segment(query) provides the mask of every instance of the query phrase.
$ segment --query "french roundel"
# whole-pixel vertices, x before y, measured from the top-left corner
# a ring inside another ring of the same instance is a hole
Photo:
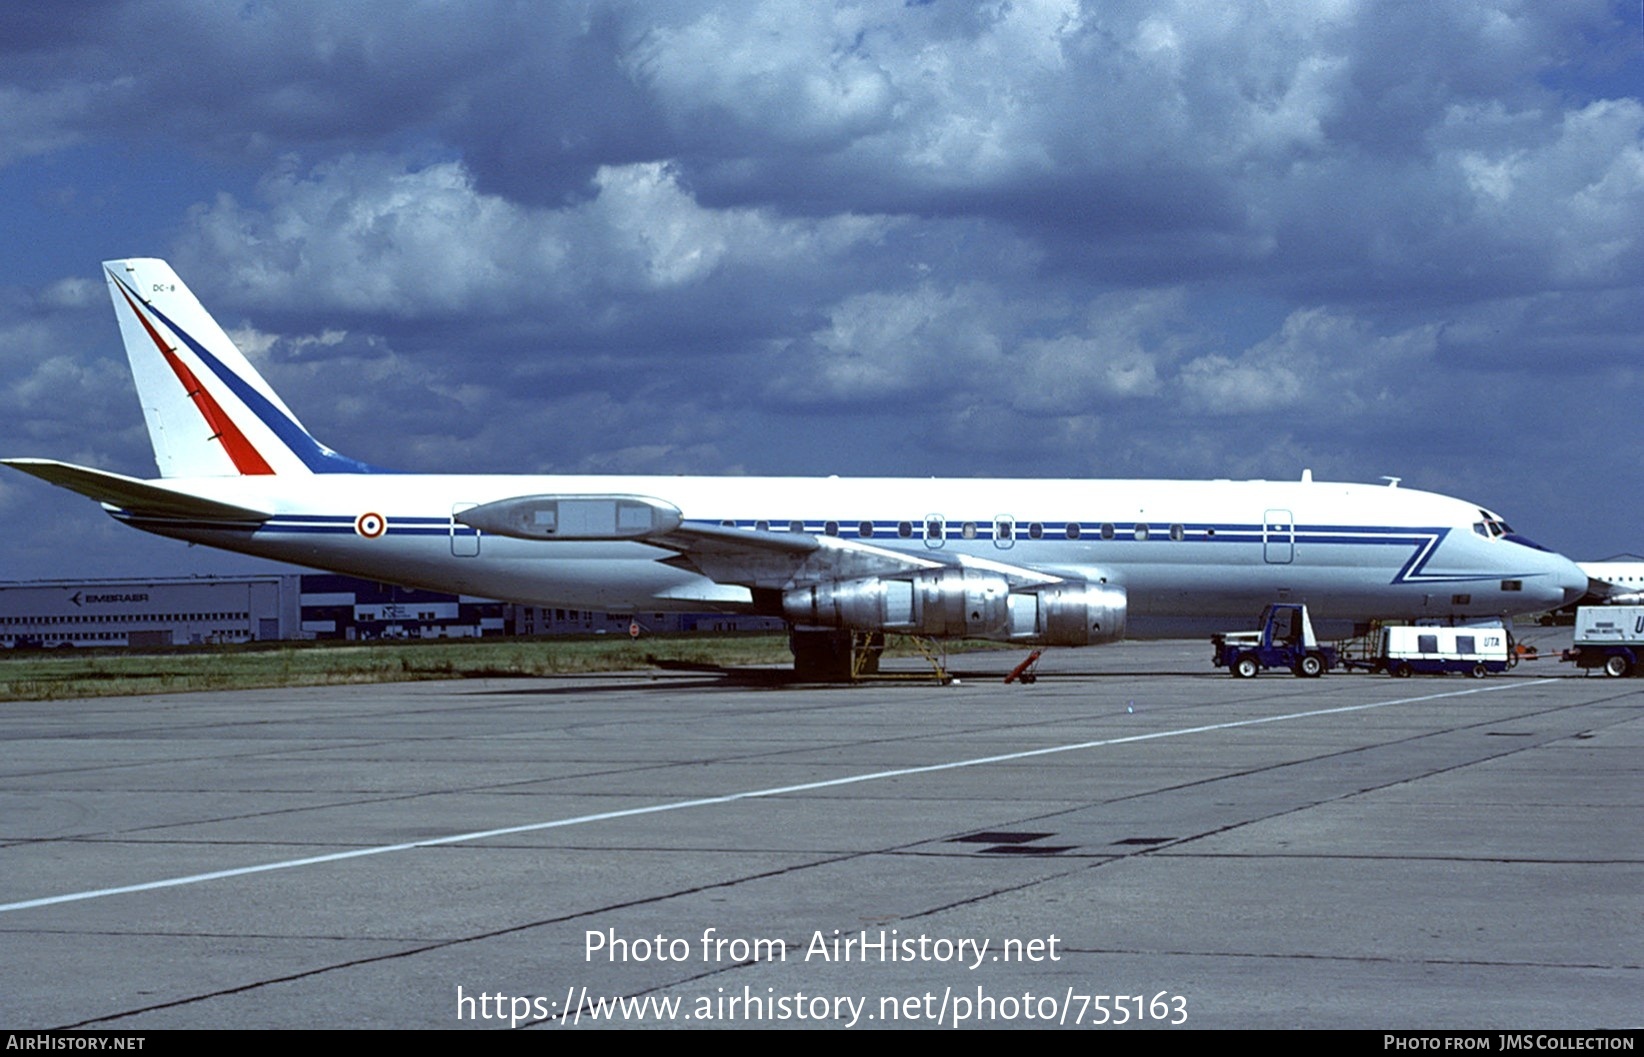
[[[366,512],[357,517],[354,526],[356,533],[360,536],[367,539],[375,539],[386,533],[387,525],[386,519],[380,514],[373,512]]]

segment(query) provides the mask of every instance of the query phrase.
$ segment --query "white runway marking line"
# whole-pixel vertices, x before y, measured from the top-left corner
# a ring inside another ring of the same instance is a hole
[[[497,837],[580,825],[589,823],[817,790],[890,778],[952,770],[1096,748],[1259,725],[1544,684],[1555,680],[1544,679],[1375,702],[1084,742],[811,782],[646,806],[460,834],[412,842],[373,847],[128,885],[0,904],[0,913],[208,882],[221,879]]]

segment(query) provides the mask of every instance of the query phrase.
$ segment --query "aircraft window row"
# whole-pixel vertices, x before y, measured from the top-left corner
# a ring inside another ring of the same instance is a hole
[[[944,519],[930,518],[922,523],[923,537],[928,540],[952,538],[975,540],[981,536],[981,523],[974,521],[961,521],[957,533],[950,533],[948,524]],[[1019,535],[1015,519],[1003,517],[992,523],[993,539],[1000,541],[1012,541]],[[1149,523],[1136,523],[1130,530],[1131,537],[1139,542],[1155,538],[1155,531]],[[863,519],[856,525],[856,536],[867,539],[880,535],[874,521]],[[1062,533],[1069,541],[1084,538],[1086,527],[1080,522],[1066,522]],[[1116,523],[1104,522],[1096,526],[1096,533],[1102,540],[1115,540],[1119,535]],[[1046,523],[1035,521],[1027,524],[1026,535],[1033,540],[1041,540],[1047,537]],[[896,524],[895,535],[902,539],[914,539],[914,522],[901,521]],[[1171,541],[1186,540],[1186,527],[1179,523],[1171,523],[1165,531]],[[833,537],[840,536],[841,522],[830,520],[822,524],[822,534]],[[799,534],[807,531],[806,522],[796,519],[786,523],[785,531]],[[762,519],[754,522],[752,527],[759,532],[771,531],[773,522]],[[737,527],[735,519],[724,519],[719,523],[725,527]],[[1205,538],[1214,538],[1215,529],[1205,528]],[[783,530],[781,523],[776,523],[778,532]]]

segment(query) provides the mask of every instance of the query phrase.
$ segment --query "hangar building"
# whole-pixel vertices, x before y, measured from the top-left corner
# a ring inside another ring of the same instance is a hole
[[[0,646],[134,646],[143,647],[274,640],[299,637],[299,575],[272,576],[40,581],[0,585]]]
[[[740,615],[655,613],[619,614],[512,605],[479,598],[388,585],[344,575],[315,573],[253,576],[39,581],[0,584],[0,647],[152,647],[319,638],[350,640],[460,638],[501,635],[537,636],[611,634],[706,631],[781,630],[786,626],[778,619]]]

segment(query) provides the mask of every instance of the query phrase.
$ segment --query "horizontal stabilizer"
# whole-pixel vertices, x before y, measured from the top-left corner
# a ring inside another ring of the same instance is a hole
[[[17,458],[0,460],[4,464],[63,488],[139,517],[244,522],[261,522],[270,517],[268,513],[200,497],[127,476],[48,459]]]

